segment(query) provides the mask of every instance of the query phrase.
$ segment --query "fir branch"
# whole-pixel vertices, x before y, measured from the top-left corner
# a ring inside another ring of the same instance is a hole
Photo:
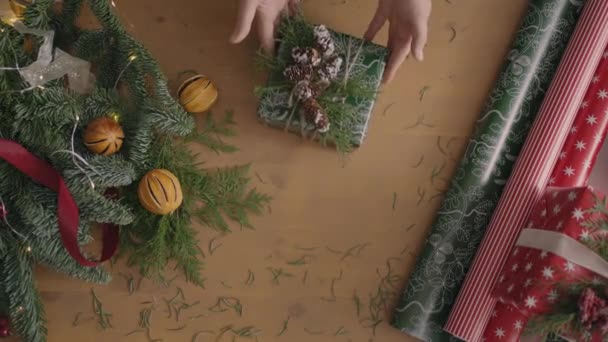
[[[230,127],[235,124],[233,117],[233,111],[227,111],[224,118],[221,121],[217,122],[213,119],[212,113],[209,113],[206,117],[201,131],[194,132],[186,137],[186,141],[196,142],[206,146],[218,154],[222,152],[234,152],[238,150],[235,146],[227,144],[221,139],[221,136],[235,136],[235,131]]]
[[[3,280],[0,284],[2,287],[2,297],[8,298],[9,310],[9,314],[12,328],[22,337],[28,341],[46,341],[46,337],[47,331],[45,325],[44,311],[41,300],[37,292],[34,277],[30,256],[20,244],[16,243],[11,247],[11,253],[9,257],[4,256],[2,262],[2,268]]]

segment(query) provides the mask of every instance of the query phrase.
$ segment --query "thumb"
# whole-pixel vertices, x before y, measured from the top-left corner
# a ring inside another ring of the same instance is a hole
[[[257,8],[259,4],[258,0],[240,0],[236,23],[234,30],[230,38],[230,42],[235,44],[239,43],[245,39],[250,33],[253,22],[256,12]]]

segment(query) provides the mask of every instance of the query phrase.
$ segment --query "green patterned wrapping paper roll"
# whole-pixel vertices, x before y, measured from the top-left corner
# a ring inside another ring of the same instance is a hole
[[[517,158],[542,102],[545,93],[553,77],[580,14],[584,0],[531,0],[525,17],[501,74],[478,121],[464,156],[452,180],[451,185],[439,210],[402,298],[396,309],[393,325],[406,333],[426,341],[448,341],[454,338],[442,330],[459,290]]]

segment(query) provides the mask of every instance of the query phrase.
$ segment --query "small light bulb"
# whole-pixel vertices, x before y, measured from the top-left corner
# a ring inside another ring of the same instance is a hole
[[[95,184],[92,182],[90,182],[91,187],[94,191],[95,187]]]
[[[20,313],[24,311],[24,307],[23,306],[19,306],[17,309],[17,312]]]
[[[31,251],[32,253],[32,249],[31,246],[29,246],[26,248],[26,252],[30,253]]]
[[[129,56],[129,61],[131,61],[131,62],[135,60],[137,57],[137,56],[133,54],[134,55]]]
[[[115,7],[116,7],[116,5],[114,1],[112,0],[111,3],[112,6]]]

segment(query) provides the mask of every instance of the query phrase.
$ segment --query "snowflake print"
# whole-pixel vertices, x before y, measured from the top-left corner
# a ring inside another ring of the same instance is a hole
[[[579,131],[578,130],[577,126],[573,126],[570,130],[570,134],[575,134]]]
[[[575,169],[571,166],[567,166],[563,171],[564,175],[569,177],[574,175],[575,173]]]
[[[521,331],[523,328],[523,324],[521,320],[517,320],[514,324],[514,329],[518,331]]]
[[[514,288],[514,284],[510,284],[507,289],[507,293],[511,293],[512,292]]]
[[[549,252],[543,251],[542,251],[540,255],[541,259],[543,259],[547,257],[548,253]]]
[[[572,213],[572,218],[576,219],[578,221],[582,220],[584,218],[584,214],[583,210],[579,208],[575,208],[575,209]]]
[[[549,181],[550,186],[551,185],[555,184],[556,180],[556,179],[555,177],[551,177]]]
[[[547,279],[552,279],[554,275],[554,270],[550,267],[545,267],[542,272],[543,277]]]
[[[568,261],[564,263],[564,270],[568,272],[573,272],[575,269],[575,264],[570,261]]]
[[[608,91],[604,90],[606,89],[602,89],[600,90],[599,90],[597,95],[599,99],[607,99],[608,97]]]
[[[599,277],[595,276],[594,276],[591,282],[592,282],[593,285],[598,286],[602,284],[602,280]]]
[[[584,141],[580,140],[578,140],[575,145],[576,150],[581,151],[585,150],[586,148],[586,143]]]
[[[600,81],[600,80],[599,76],[594,76],[592,80],[593,83],[596,83]]]
[[[550,302],[555,302],[558,298],[559,295],[558,294],[557,290],[553,289],[548,293],[547,298]]]
[[[589,239],[590,237],[589,231],[587,230],[582,230],[582,231],[579,236],[579,240],[585,241]]]
[[[555,215],[559,214],[560,210],[561,212],[561,208],[557,203],[553,208],[553,214]]]
[[[532,279],[529,278],[525,280],[524,286],[525,288],[529,287],[532,283]]]
[[[507,335],[505,335],[505,330],[501,328],[497,328],[494,333],[497,338],[503,338]]]
[[[528,272],[532,269],[533,265],[534,264],[530,262],[528,263],[527,263],[525,267],[525,271]]]
[[[572,201],[576,200],[577,196],[577,193],[573,191],[572,191],[568,193],[568,200],[571,201]]]
[[[592,115],[587,116],[586,121],[590,126],[597,124],[597,119],[595,115],[591,114]]]
[[[530,308],[535,308],[537,304],[537,300],[536,298],[532,296],[528,296],[525,300],[525,305],[526,307],[532,309]]]
[[[589,105],[589,101],[585,100],[586,101],[583,101],[581,106],[583,109],[588,107]]]
[[[513,254],[513,256],[517,256],[519,252],[519,248],[515,248]]]
[[[519,264],[514,264],[511,269],[514,273],[515,272],[517,271],[519,266],[517,265]]]
[[[603,136],[600,132],[596,133],[594,137],[594,141],[597,143],[601,142],[602,138],[603,140]]]
[[[560,220],[556,225],[556,230],[561,230],[563,226],[564,223],[563,220]]]
[[[587,158],[583,163],[583,167],[586,169],[587,169],[591,168],[591,164],[592,164],[591,158]]]
[[[567,153],[564,151],[563,150],[560,154],[559,158],[561,159],[565,159],[567,157]]]
[[[541,217],[546,217],[547,215],[547,210],[545,209],[543,209],[540,214]]]

